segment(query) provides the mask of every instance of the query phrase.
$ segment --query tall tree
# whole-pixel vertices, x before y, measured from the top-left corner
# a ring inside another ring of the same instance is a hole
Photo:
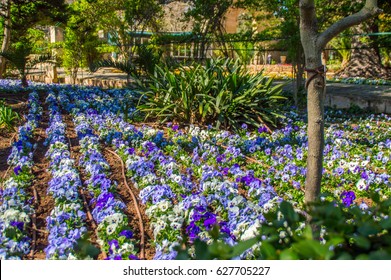
[[[383,37],[379,36],[379,32],[385,32],[389,30],[389,26],[391,23],[389,18],[383,16],[379,16],[358,25],[352,28],[351,47],[352,48],[348,62],[338,74],[341,77],[352,76],[370,78],[379,78],[391,79],[391,71],[382,65],[381,48],[383,48],[381,41]],[[389,1],[382,0],[378,1],[378,6],[384,11],[384,15],[390,14],[391,10],[391,5]],[[357,0],[354,2],[363,4],[364,0]],[[374,35],[364,35],[369,33]]]
[[[102,43],[98,37],[98,23],[99,17],[97,17],[97,12],[92,5],[91,1],[85,0],[80,0],[73,2],[70,6],[71,14],[69,17],[65,31],[63,65],[68,73],[71,75],[72,83],[76,82],[77,75],[80,67],[90,66],[94,61],[98,59],[100,55],[97,49]]]
[[[226,43],[224,39],[224,35],[226,32],[224,26],[224,20],[229,8],[233,7],[234,0],[190,0],[191,9],[186,14],[186,16],[194,21],[193,31],[199,42],[198,49],[197,51],[201,59],[204,59],[208,50],[210,38],[217,42],[226,57],[230,56]]]
[[[156,0],[96,0],[91,3],[92,8],[95,12],[96,16],[99,20],[99,25],[101,29],[107,31],[110,36],[110,40],[118,46],[121,55],[126,59],[131,58],[135,50],[134,47],[137,40],[135,39],[140,37],[135,34],[140,35],[147,30],[157,31],[159,27],[161,17],[163,15],[160,1]]]
[[[11,14],[10,16],[11,5],[10,0],[2,0],[1,5],[0,13],[3,20],[2,24],[3,26],[3,39],[1,49],[1,53],[8,51],[11,39]],[[0,59],[0,79],[3,78],[3,74],[5,70],[6,62],[5,64],[6,60],[5,58],[1,56]]]
[[[320,33],[317,21],[316,5],[314,0],[300,0],[300,30],[301,40],[305,54],[306,70],[308,74],[307,82],[308,138],[308,152],[306,182],[305,199],[306,203],[310,203],[318,199],[320,191],[323,167],[324,133],[324,94],[326,85],[325,80],[325,67],[322,63],[321,56],[321,52],[329,41],[337,35],[348,28],[361,23],[381,13],[376,0],[366,0],[365,4],[360,11],[339,20],[330,26],[324,31]]]
[[[7,52],[12,45],[13,41],[23,41],[29,29],[39,25],[47,25],[59,22],[65,22],[67,14],[66,11],[66,6],[63,0],[1,0],[0,5],[0,11],[3,30],[2,52]],[[0,58],[0,77],[3,77],[4,67],[4,60]]]

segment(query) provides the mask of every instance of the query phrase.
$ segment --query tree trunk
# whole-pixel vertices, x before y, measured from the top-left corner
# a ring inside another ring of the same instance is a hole
[[[308,122],[307,135],[308,133],[308,150],[307,165],[306,184],[305,199],[306,203],[315,201],[320,193],[323,165],[324,132],[324,103],[325,79],[321,76],[317,76],[308,86],[307,100]],[[320,56],[322,55],[320,50],[313,49],[314,57],[306,59],[306,64],[308,68],[315,69],[322,65]]]
[[[21,79],[21,83],[22,87],[26,88],[27,86],[28,88],[28,83],[27,78],[25,74],[23,74]]]
[[[298,108],[299,104],[299,95],[302,95],[303,85],[304,64],[305,64],[303,57],[303,53],[301,47],[297,49],[295,60],[293,65],[295,74],[295,81],[293,87],[293,95],[295,107]]]
[[[301,17],[300,24],[300,34],[305,56],[306,68],[308,72],[307,79],[307,100],[308,122],[307,135],[308,133],[308,146],[307,169],[305,189],[305,202],[308,203],[314,202],[319,196],[322,176],[323,162],[324,132],[324,95],[325,81],[322,75],[317,75],[312,72],[322,66],[321,55],[321,49],[318,48],[317,43],[318,32],[317,27],[314,1],[300,1],[300,13]]]
[[[367,36],[363,37],[359,36],[352,36],[352,50],[350,58],[347,64],[337,75],[342,78],[352,77],[379,78],[390,79],[391,75],[390,71],[385,68],[382,64],[378,54],[373,46],[374,45],[369,42],[373,41]],[[361,24],[353,28],[353,34],[363,34],[368,33],[367,24]]]
[[[321,52],[328,42],[337,35],[346,29],[365,21],[381,12],[377,6],[377,0],[366,0],[364,7],[358,12],[352,15],[342,19],[332,25],[319,35],[314,0],[300,0],[300,35],[305,55],[306,69],[308,74],[307,78],[308,118],[308,146],[307,169],[305,191],[305,201],[307,204],[316,201],[320,192],[323,167],[324,128],[324,95],[326,86],[322,67]]]
[[[3,15],[1,16],[4,16],[4,25],[3,40],[1,50],[1,52],[7,52],[10,44],[11,36],[11,23],[10,10],[11,6],[9,0],[2,0],[2,4],[5,10]],[[0,79],[2,79],[4,75],[4,73],[6,69],[6,59],[0,56]]]

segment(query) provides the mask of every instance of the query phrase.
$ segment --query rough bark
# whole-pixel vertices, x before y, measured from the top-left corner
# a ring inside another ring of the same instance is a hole
[[[297,51],[295,61],[291,64],[293,64],[293,68],[295,79],[293,85],[293,96],[295,107],[298,108],[299,104],[299,95],[303,95],[303,84],[304,64],[305,64],[303,52],[302,53],[301,49]]]
[[[378,53],[371,42],[370,38],[368,37],[352,36],[352,48],[351,55],[349,60],[345,66],[337,75],[342,78],[351,77],[379,78],[390,79],[391,75],[390,70],[386,69],[382,64]],[[362,34],[368,32],[365,24],[361,24],[353,28],[353,34]]]
[[[11,6],[9,0],[2,0],[2,3],[1,3],[3,10],[1,14],[4,18],[4,23],[3,40],[1,50],[1,52],[6,52],[8,49],[10,44],[11,36],[11,23],[10,10]],[[6,59],[0,56],[0,79],[3,78],[6,67]]]
[[[322,65],[321,54],[322,50],[330,40],[344,30],[350,27],[360,23],[378,14],[380,11],[377,6],[377,0],[366,0],[365,5],[360,11],[352,15],[342,19],[332,25],[322,33],[318,33],[315,5],[315,0],[300,0],[300,35],[305,55],[305,59],[309,82],[307,90],[308,130],[308,146],[307,169],[305,191],[305,200],[306,204],[316,201],[320,193],[323,167],[324,131],[324,97],[326,85],[324,77],[320,74],[316,74],[315,69],[321,69]],[[310,78],[314,75],[313,79]]]
[[[324,114],[323,110],[324,106],[324,90],[325,84],[322,75],[317,75],[308,86],[307,100],[308,122],[308,150],[307,165],[306,184],[305,199],[306,203],[312,202],[316,200],[319,194],[322,176],[323,150],[324,144]],[[318,30],[316,16],[315,5],[314,1],[300,1],[300,13],[301,17],[300,24],[300,34],[305,56],[306,69],[316,69],[322,65],[321,56],[321,50],[316,44],[318,36]]]

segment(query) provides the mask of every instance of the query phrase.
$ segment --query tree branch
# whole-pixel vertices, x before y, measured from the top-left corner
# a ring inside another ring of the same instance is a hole
[[[377,0],[366,0],[364,7],[358,12],[342,19],[330,26],[329,28],[319,35],[317,43],[318,48],[323,49],[330,40],[340,33],[346,29],[350,27],[358,24],[372,17],[382,13],[382,11],[377,4]]]

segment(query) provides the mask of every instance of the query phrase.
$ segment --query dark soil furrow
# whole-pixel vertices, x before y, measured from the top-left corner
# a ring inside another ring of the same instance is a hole
[[[70,147],[69,147],[71,154],[71,158],[75,159],[75,167],[77,167],[79,171],[81,181],[83,186],[85,186],[85,182],[87,179],[83,171],[79,165],[79,160],[81,156],[79,143],[75,129],[75,126],[70,115],[63,113],[63,120],[67,127],[66,132],[66,136],[68,139]],[[84,210],[87,214],[87,221],[86,226],[88,230],[89,236],[89,241],[96,247],[100,248],[100,245],[97,243],[96,224],[91,215],[90,210],[88,206],[92,198],[89,194],[89,192],[83,190],[79,190],[80,197],[83,201]],[[104,255],[102,252],[98,255],[98,259],[104,259]]]
[[[46,219],[54,207],[54,200],[47,192],[48,186],[51,176],[47,169],[49,166],[49,161],[45,155],[48,148],[43,144],[47,136],[46,131],[49,122],[49,118],[47,109],[44,105],[43,115],[39,126],[36,130],[35,137],[35,142],[37,145],[34,155],[34,164],[33,168],[34,180],[30,192],[32,197],[38,197],[34,202],[35,216],[35,225],[37,230],[35,231],[36,237],[35,246],[35,250],[32,255],[32,259],[45,259],[46,256],[44,250],[48,244],[48,234],[46,230]]]
[[[110,179],[118,182],[117,194],[121,200],[125,203],[127,207],[125,213],[128,216],[130,225],[134,231],[134,235],[136,240],[140,240],[141,236],[137,211],[135,208],[134,202],[131,195],[124,184],[124,180],[122,174],[122,169],[120,161],[113,156],[110,152],[103,148],[102,153],[109,164],[111,168],[111,174]],[[155,253],[155,249],[152,243],[154,239],[149,220],[148,216],[145,213],[146,207],[137,201],[139,206],[143,222],[144,227],[145,243],[144,247],[145,249],[145,259],[149,260],[154,258]],[[140,191],[134,187],[129,181],[129,186],[136,197],[138,197]]]

